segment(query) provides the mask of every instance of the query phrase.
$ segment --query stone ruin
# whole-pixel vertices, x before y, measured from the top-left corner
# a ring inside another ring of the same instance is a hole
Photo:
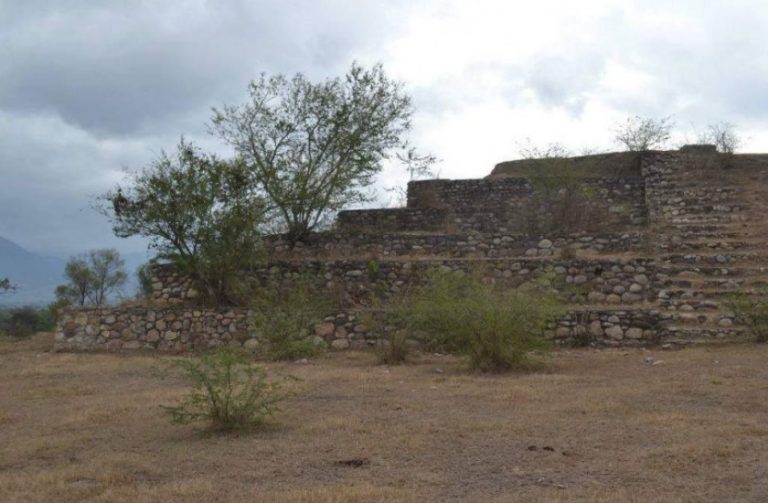
[[[722,302],[735,291],[754,293],[767,284],[768,155],[719,154],[711,145],[694,145],[671,151],[613,153],[556,160],[520,160],[500,163],[482,179],[410,181],[406,208],[340,211],[334,228],[291,247],[277,235],[267,239],[270,260],[248,276],[265,287],[309,276],[342,307],[313,328],[335,349],[367,347],[378,337],[361,322],[360,312],[370,308],[372,295],[396,295],[431,269],[466,270],[480,266],[493,281],[512,287],[547,274],[569,299],[569,314],[553,323],[548,334],[558,344],[629,345],[679,345],[739,338],[745,332]],[[250,347],[258,344],[257,336],[249,329],[247,308],[214,309],[196,304],[197,294],[187,280],[160,266],[155,269],[152,300],[145,306],[72,309],[62,314],[56,331],[57,350],[141,350],[184,351],[226,344]],[[555,187],[556,196],[549,205],[536,180],[564,162],[573,185],[569,190],[589,195],[570,207],[556,202],[564,189]]]

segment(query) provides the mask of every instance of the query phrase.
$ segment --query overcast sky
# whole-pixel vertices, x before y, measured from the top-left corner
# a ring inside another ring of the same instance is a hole
[[[768,151],[768,4],[764,1],[620,1],[274,0],[55,0],[0,0],[0,234],[34,251],[63,256],[96,247],[115,246],[127,253],[143,249],[142,241],[113,239],[108,222],[91,208],[91,199],[120,181],[123,168],[142,168],[163,149],[172,150],[182,133],[210,150],[227,151],[205,132],[211,106],[243,102],[248,82],[260,73],[305,73],[314,80],[344,74],[354,59],[366,65],[381,62],[391,76],[405,82],[415,104],[413,143],[443,159],[439,175],[445,179],[486,176],[495,163],[517,157],[519,144],[529,137],[533,143],[562,142],[577,152],[585,146],[611,150],[615,123],[631,115],[658,117],[672,115],[681,132],[671,147],[710,123],[727,121],[737,125],[747,151]],[[382,174],[381,187],[402,183],[404,174],[391,166]]]

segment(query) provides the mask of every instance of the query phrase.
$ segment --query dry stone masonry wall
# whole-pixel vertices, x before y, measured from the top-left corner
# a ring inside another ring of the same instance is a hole
[[[559,343],[614,345],[685,344],[743,337],[743,329],[723,301],[736,290],[755,293],[768,286],[768,223],[768,155],[720,155],[707,146],[692,146],[679,151],[611,154],[574,158],[571,165],[591,195],[590,204],[598,216],[580,228],[542,234],[531,229],[531,219],[545,218],[547,209],[533,204],[535,192],[527,174],[547,167],[547,162],[531,160],[500,163],[488,178],[473,180],[429,180],[409,183],[407,208],[340,212],[335,230],[314,235],[292,247],[278,235],[265,240],[270,260],[261,268],[243,275],[255,285],[271,289],[306,277],[339,303],[340,309],[312,328],[314,336],[335,349],[368,347],[378,338],[361,322],[373,296],[394,296],[421,282],[434,270],[479,271],[498,284],[511,287],[546,276],[570,301],[569,314],[553,322],[547,335]],[[260,338],[249,326],[247,309],[216,310],[198,306],[199,297],[188,278],[180,277],[166,266],[154,269],[152,306],[69,310],[62,314],[57,328],[56,347],[63,350],[122,350],[189,351],[225,344],[257,348]]]

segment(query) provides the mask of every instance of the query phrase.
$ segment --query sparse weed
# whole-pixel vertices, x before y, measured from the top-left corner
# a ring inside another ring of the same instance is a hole
[[[268,379],[266,371],[261,367],[252,363],[246,353],[240,350],[223,346],[197,359],[193,358],[175,360],[172,365],[182,370],[186,377],[192,381],[193,390],[183,398],[179,404],[165,408],[171,416],[173,423],[184,424],[201,421],[207,422],[214,429],[220,431],[251,430],[262,424],[265,419],[278,411],[277,404],[287,398],[289,394],[283,388],[283,382]],[[282,380],[294,378],[286,377]]]
[[[757,294],[737,293],[730,296],[725,303],[726,307],[733,312],[734,316],[745,325],[750,334],[754,337],[755,341],[761,343],[768,343],[768,290],[762,290]]]

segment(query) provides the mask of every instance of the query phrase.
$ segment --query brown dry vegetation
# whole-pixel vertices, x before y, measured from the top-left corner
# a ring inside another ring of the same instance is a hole
[[[48,352],[49,339],[0,343],[0,502],[38,502],[298,502],[461,501],[484,502],[764,502],[768,491],[768,346],[740,345],[648,353],[641,350],[561,351],[549,359],[546,371],[522,375],[488,376],[467,374],[453,358],[429,355],[410,365],[388,368],[373,365],[374,355],[359,353],[334,354],[303,364],[269,365],[271,369],[302,377],[301,394],[284,404],[284,412],[256,434],[235,436],[205,435],[192,427],[173,426],[159,405],[172,403],[188,389],[179,377],[164,375],[162,361],[152,356],[120,356],[101,354],[56,354]],[[644,359],[651,354],[663,363],[649,366]]]

